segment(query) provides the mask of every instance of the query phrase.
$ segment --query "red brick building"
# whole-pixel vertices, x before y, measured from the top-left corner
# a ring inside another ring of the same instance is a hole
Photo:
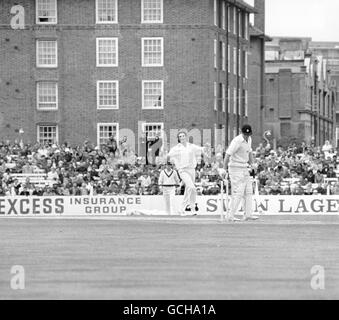
[[[12,140],[19,137],[19,129],[23,129],[25,142],[69,142],[77,145],[87,139],[95,143],[102,143],[110,135],[125,129],[120,135],[127,135],[130,143],[140,141],[141,133],[147,131],[150,138],[164,129],[169,138],[169,130],[183,127],[200,130],[202,139],[209,140],[208,130],[203,138],[202,129],[211,130],[212,144],[224,143],[238,133],[243,122],[247,121],[247,95],[249,36],[248,25],[249,13],[253,12],[253,8],[241,0],[85,0],[78,1],[60,0],[28,0],[10,1],[0,0],[0,134],[2,139]]]
[[[314,142],[317,145],[323,145],[326,140],[330,140],[333,144],[335,135],[336,88],[331,85],[331,80],[329,71],[326,60],[321,56],[315,55],[310,49],[311,38],[276,37],[272,42],[266,42],[266,99],[265,112],[264,116],[266,127],[272,131],[273,135],[277,142],[282,139],[290,139],[295,137],[308,143]]]

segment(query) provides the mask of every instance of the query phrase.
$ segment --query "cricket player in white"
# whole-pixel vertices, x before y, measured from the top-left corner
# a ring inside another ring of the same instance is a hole
[[[172,164],[168,161],[166,162],[165,168],[161,171],[159,176],[158,183],[162,191],[163,195],[165,201],[166,213],[170,215],[174,213],[175,209],[174,208],[174,200],[176,187],[180,185],[180,179],[177,172],[172,168]]]
[[[256,220],[258,217],[252,215],[252,206],[253,190],[252,179],[249,172],[249,167],[252,167],[253,162],[252,147],[252,138],[251,140],[252,130],[250,125],[244,125],[242,128],[242,133],[233,139],[226,152],[224,163],[226,171],[229,175],[231,182],[232,198],[230,212],[230,220],[237,221],[240,219],[234,218],[242,199],[244,199],[244,209],[245,211],[243,220]]]
[[[198,211],[196,200],[197,193],[195,185],[195,169],[197,165],[197,157],[201,155],[202,153],[205,154],[202,147],[187,142],[188,133],[186,129],[180,129],[177,136],[179,143],[171,149],[168,155],[171,160],[175,165],[181,179],[185,186],[185,190],[182,211],[190,212],[194,210]]]

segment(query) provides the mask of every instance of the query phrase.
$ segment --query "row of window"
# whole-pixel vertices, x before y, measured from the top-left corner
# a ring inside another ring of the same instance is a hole
[[[223,112],[226,112],[226,100],[229,100],[228,101],[227,113],[231,113],[231,98],[230,87],[227,88],[228,98],[226,99],[225,92],[226,94],[225,85],[226,84],[220,83],[219,84],[219,93],[218,90],[218,86],[217,82],[214,82],[214,110],[217,111],[218,109],[218,105],[220,106]],[[237,102],[239,101],[238,115],[242,115],[243,114],[246,118],[248,115],[248,90],[244,89],[242,97],[239,97],[239,95],[236,88],[233,88],[233,114],[237,114]],[[243,107],[243,113],[242,110],[242,105]]]
[[[142,109],[164,109],[164,85],[163,80],[142,80]],[[115,80],[111,81],[104,80],[106,81],[97,81],[97,109],[119,109],[119,82]],[[37,84],[37,110],[58,110],[58,83],[51,81],[39,81]]]
[[[110,137],[112,136],[119,140],[119,123],[97,123],[97,144],[100,145],[105,144]],[[49,143],[59,143],[58,125],[37,125],[37,137],[39,142],[44,144]],[[164,123],[150,123],[144,122],[141,129],[143,134],[147,133],[148,139],[156,137],[163,137]]]
[[[142,80],[142,109],[164,109],[164,85],[163,80]],[[104,81],[97,81],[97,109],[119,109],[119,82],[116,80],[106,80]],[[49,81],[41,81],[37,83],[37,110],[58,110],[58,83]],[[218,86],[216,82],[214,82],[214,110],[217,110],[218,101],[221,103],[222,111],[226,113],[226,95],[225,84],[221,83],[219,85],[219,95],[218,92]],[[247,116],[248,106],[248,91],[243,89],[244,107],[244,115]],[[237,89],[235,87],[233,93],[233,113],[236,113],[237,107],[237,100],[240,100],[237,93]],[[228,87],[228,111],[230,114],[230,106],[231,102],[230,88]]]
[[[119,140],[119,123],[97,123],[97,145],[102,145],[106,143],[108,139],[112,136]],[[38,142],[45,144],[54,143],[59,143],[58,125],[37,125],[37,136]],[[151,123],[143,122],[141,127],[143,135],[147,134],[148,139],[156,137],[163,137],[164,127],[164,123]],[[219,144],[225,145],[225,125],[221,125],[218,129],[216,123],[214,126],[214,133],[215,143],[216,147]],[[233,127],[233,137],[231,137],[231,126],[228,126],[228,135],[229,141],[237,135],[236,129]]]
[[[239,36],[247,40],[249,39],[249,14],[240,10],[235,6],[229,6],[226,4],[227,0],[214,0],[214,25],[225,30],[227,24],[227,31]]]
[[[244,76],[247,80],[248,76],[248,57],[249,53],[235,47],[233,49],[233,75]],[[220,40],[218,48],[218,41],[214,38],[214,69],[220,69],[226,72],[226,44]],[[231,46],[227,45],[227,67],[229,74],[231,71]],[[218,54],[219,51],[219,55]],[[219,56],[219,60],[218,57]]]
[[[118,67],[118,38],[96,38],[96,67]],[[164,57],[163,42],[163,38],[152,37],[152,38],[141,38],[142,46],[142,67],[159,67],[163,66]],[[37,51],[36,63],[37,67],[44,68],[56,68],[58,65],[58,46],[56,40],[36,40],[36,53]]]
[[[98,24],[109,24],[118,23],[118,0],[95,0],[96,22]],[[163,23],[163,0],[141,0],[141,23]],[[57,24],[57,0],[36,0],[36,24]]]

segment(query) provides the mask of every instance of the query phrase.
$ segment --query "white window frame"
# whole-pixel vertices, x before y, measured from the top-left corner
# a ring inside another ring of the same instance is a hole
[[[222,43],[222,70],[225,71],[226,71],[226,45],[223,41]]]
[[[225,112],[226,112],[226,98],[225,85],[226,84],[222,83],[222,111]]]
[[[238,89],[234,88],[233,93],[233,114],[237,114],[237,90]]]
[[[214,18],[214,25],[216,26],[218,25],[217,16],[217,0],[214,0],[213,6]]]
[[[98,6],[98,1],[101,1],[99,0],[95,0],[95,4],[96,18],[96,24],[117,24],[118,22],[118,0],[113,0],[115,3],[115,13],[114,20],[112,21],[99,21]]]
[[[164,65],[164,41],[163,37],[146,37],[141,39],[142,55],[142,67],[163,67]],[[156,64],[146,64],[145,61],[144,56],[145,50],[144,52],[145,41],[147,41],[148,40],[160,40],[161,42],[161,59],[160,63]]]
[[[57,68],[58,66],[58,41],[56,40],[47,40],[37,39],[36,42],[36,67],[39,68]],[[54,64],[39,64],[39,43],[43,43],[41,42],[51,42],[55,43],[55,59],[56,63]]]
[[[238,91],[237,89],[237,99],[239,100],[238,109],[238,115],[241,116],[242,108],[243,101],[241,93],[243,91],[239,89]]]
[[[214,68],[217,69],[217,41],[218,40],[214,39],[214,45],[213,43],[214,53]]]
[[[248,54],[250,53],[246,52],[245,53],[245,78],[248,79]]]
[[[239,47],[238,52],[238,65],[239,63],[238,70],[238,76],[241,76],[241,70],[242,72],[241,68],[242,66],[241,59],[242,61],[241,57],[242,59],[241,54],[241,50]]]
[[[213,93],[214,91],[214,101],[213,99],[214,103],[214,110],[217,111],[217,82],[214,82]]]
[[[100,37],[96,38],[96,67],[118,67],[119,61],[118,63],[119,57],[119,49],[118,44],[119,46],[118,38],[116,37]],[[106,64],[100,64],[99,61],[99,41],[101,40],[114,40],[116,43],[116,63]]]
[[[55,127],[56,129],[55,137],[55,141],[52,142],[58,144],[59,138],[58,125],[54,124],[56,125],[44,124],[37,124],[37,140],[40,144],[40,127]]]
[[[229,43],[228,45],[228,58],[227,56],[228,60],[228,73],[231,73],[231,51]]]
[[[242,18],[241,20],[242,15],[241,11],[238,11],[238,33],[239,37],[241,37],[242,29]]]
[[[237,30],[236,29],[237,25],[236,20],[237,16],[236,12],[237,14],[237,9],[234,5],[233,10],[233,33],[236,35]]]
[[[229,6],[227,6],[227,26],[228,32],[231,32],[231,7]]]
[[[146,129],[145,131],[146,126],[159,126],[161,127],[160,132],[160,137],[163,141],[164,139],[164,123],[162,122],[143,122],[141,123],[142,133],[144,134],[146,133]]]
[[[228,86],[228,106],[227,110],[230,115],[231,112],[231,99],[230,86]]]
[[[119,81],[117,80],[98,80],[97,83],[97,109],[100,110],[105,110],[109,109],[118,110],[119,108]],[[116,105],[104,106],[100,106],[99,101],[100,103],[100,83],[115,83],[116,87]]]
[[[55,81],[38,81],[36,84],[36,104],[37,110],[42,111],[54,111],[58,110],[58,83]],[[40,85],[43,83],[48,83],[55,84],[56,96],[55,108],[47,108],[41,107],[41,104],[45,104],[44,103],[39,101],[39,93]]]
[[[222,21],[221,26],[224,31],[226,28],[225,19],[226,21],[226,5],[225,0],[222,0]]]
[[[237,49],[235,46],[233,49],[233,74],[236,75],[237,75]]]
[[[245,13],[245,39],[248,40],[249,40],[249,17],[248,13]]]
[[[38,10],[38,4],[39,0],[35,0],[35,8],[36,24],[50,25],[59,23],[58,22],[58,17],[57,10],[58,12],[57,0],[53,0],[55,5],[55,17],[51,17],[54,18],[55,18],[55,22],[43,22],[39,21]]]
[[[163,110],[164,108],[164,81],[162,80],[142,80],[142,109],[149,110]],[[161,101],[162,103],[160,107],[145,107],[144,91],[145,87],[145,83],[149,83],[150,82],[157,82],[161,83]]]
[[[163,15],[164,11],[163,0],[159,0],[161,4],[161,16],[160,20],[151,21],[149,20],[146,21],[144,18],[144,1],[146,0],[141,0],[141,23],[154,24],[159,23],[163,23]]]
[[[249,90],[245,89],[245,98],[244,96],[245,102],[245,115],[243,116],[248,117],[248,91]]]
[[[117,122],[107,123],[109,122],[105,123],[99,122],[101,123],[97,123],[97,146],[100,146],[100,130],[99,132],[100,126],[116,126],[116,136],[115,138],[118,144],[119,140],[119,123]]]

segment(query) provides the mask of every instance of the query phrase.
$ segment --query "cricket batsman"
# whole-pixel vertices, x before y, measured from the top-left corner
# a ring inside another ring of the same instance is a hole
[[[195,212],[199,210],[197,205],[196,200],[197,193],[195,185],[195,169],[197,165],[197,157],[203,154],[207,156],[204,151],[202,147],[192,144],[187,141],[188,137],[188,131],[185,129],[180,129],[177,135],[178,140],[178,144],[172,148],[168,154],[168,156],[174,164],[185,187],[184,197],[182,207],[182,212]]]
[[[251,137],[252,133],[252,129],[250,125],[246,124],[241,128],[241,134],[235,137],[231,142],[227,150],[224,162],[224,166],[226,171],[226,177],[228,173],[231,181],[232,198],[230,212],[230,221],[238,221],[241,219],[234,218],[242,199],[244,199],[244,214],[243,221],[250,220],[255,220],[259,218],[253,215],[252,203],[253,191],[252,179],[249,170],[252,169],[253,162],[252,147],[252,141]]]

